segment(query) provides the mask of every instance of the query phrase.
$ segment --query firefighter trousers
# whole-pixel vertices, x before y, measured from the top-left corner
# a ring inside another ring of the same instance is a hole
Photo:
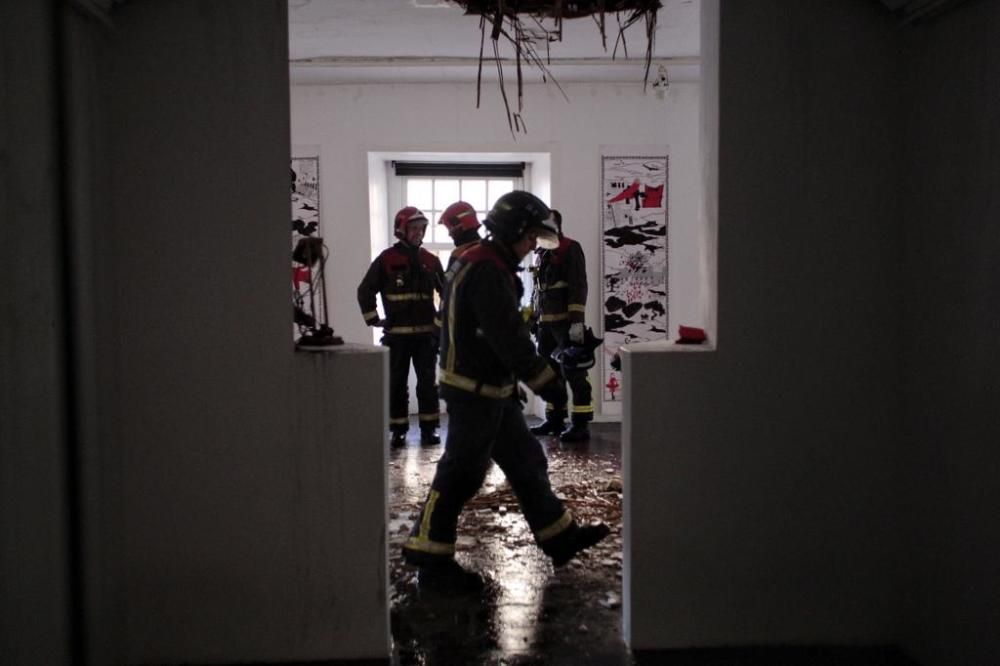
[[[499,399],[484,398],[470,393],[452,398],[453,390],[446,394],[449,420],[445,452],[439,460],[428,497],[404,547],[406,558],[416,564],[432,564],[435,560],[448,559],[454,555],[458,517],[465,503],[474,496],[482,484],[493,460],[501,468],[515,493],[522,512],[539,545],[545,550],[546,542],[575,524],[570,514],[553,492],[549,481],[547,459],[540,443],[529,431],[519,403],[515,398]]]
[[[389,403],[390,431],[405,433],[408,429],[409,422],[408,383],[410,363],[412,362],[416,376],[416,392],[421,429],[433,429],[439,426],[439,403],[436,376],[437,342],[431,335],[421,334],[417,335],[404,335],[384,336],[381,343],[389,348]]]
[[[565,322],[558,322],[554,324],[539,324],[536,337],[539,355],[546,359],[552,369],[565,380],[572,394],[572,423],[587,423],[593,419],[592,389],[587,370],[564,371],[561,365],[551,358],[552,352],[561,344],[568,343],[569,324]],[[546,420],[560,422],[567,417],[567,404],[546,403]]]

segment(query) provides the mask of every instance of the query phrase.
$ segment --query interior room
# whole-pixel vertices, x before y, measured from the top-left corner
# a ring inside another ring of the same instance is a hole
[[[663,0],[650,79],[644,87],[643,40],[629,40],[630,61],[609,64],[593,19],[566,20],[563,42],[551,43],[551,81],[541,82],[527,65],[520,108],[510,61],[505,64],[508,116],[487,41],[478,109],[479,21],[438,0],[259,0],[63,0],[4,3],[0,9],[0,209],[3,213],[0,355],[0,660],[5,664],[403,663],[392,641],[387,362],[356,305],[357,280],[388,238],[392,208],[403,204],[393,161],[525,162],[529,188],[561,210],[588,257],[588,323],[608,323],[602,292],[604,157],[667,156],[669,326],[662,339],[621,345],[620,399],[606,399],[606,369],[594,368],[596,431],[620,433],[621,522],[620,655],[485,653],[495,663],[612,663],[993,664],[1000,653],[999,571],[1000,425],[995,414],[998,314],[988,297],[997,289],[994,177],[1000,163],[992,122],[999,109],[998,4],[985,0]],[[333,351],[296,351],[289,324],[289,163],[316,157],[331,325],[345,343]],[[679,324],[707,330],[707,345],[675,345]],[[323,52],[324,35],[358,50]],[[354,39],[376,20],[385,39]]]

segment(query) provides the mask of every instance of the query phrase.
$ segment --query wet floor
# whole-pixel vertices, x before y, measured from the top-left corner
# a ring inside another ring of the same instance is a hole
[[[621,625],[621,578],[622,574],[620,424],[592,424],[592,439],[586,444],[561,444],[556,438],[540,438],[548,456],[552,486],[582,524],[599,519],[611,527],[610,536],[557,571],[537,547],[500,470],[493,467],[478,495],[469,502],[460,520],[456,560],[487,578],[486,592],[470,595],[448,594],[420,587],[415,570],[402,562],[400,549],[425,497],[444,446],[422,447],[414,424],[407,447],[390,452],[390,512],[389,545],[391,594],[390,609],[394,665],[459,666],[463,665],[650,666],[919,666],[893,647],[746,647],[630,653],[623,644]]]
[[[481,574],[487,581],[485,593],[472,595],[450,594],[420,588],[415,570],[401,561],[400,549],[426,495],[443,446],[421,447],[414,427],[407,447],[390,452],[390,510],[389,543],[391,592],[391,626],[394,644],[393,662],[402,665],[511,664],[632,664],[621,634],[621,514],[620,423],[593,424],[590,443],[564,445],[555,438],[540,438],[548,454],[551,485],[580,523],[602,520],[612,529],[610,536],[557,571],[537,547],[501,471],[494,466],[477,496],[467,504],[460,520],[456,559],[466,567]]]

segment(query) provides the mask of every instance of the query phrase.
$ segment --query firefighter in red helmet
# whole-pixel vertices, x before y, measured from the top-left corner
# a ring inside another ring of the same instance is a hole
[[[394,448],[404,446],[409,425],[408,384],[409,369],[412,361],[417,381],[416,390],[422,445],[438,444],[439,408],[435,366],[440,328],[435,309],[434,291],[440,295],[443,285],[443,269],[437,257],[421,247],[428,220],[419,209],[408,205],[397,213],[394,222],[394,232],[398,241],[379,255],[371,264],[357,290],[358,303],[366,323],[370,326],[382,326],[384,331],[381,343],[389,348],[390,378],[389,401],[391,444]],[[380,292],[385,318],[380,319],[376,305],[376,296]]]
[[[540,443],[529,431],[518,398],[518,380],[544,398],[557,401],[567,399],[564,383],[535,349],[519,309],[518,263],[540,243],[554,248],[559,240],[547,206],[532,194],[516,190],[500,197],[484,221],[490,236],[461,255],[450,267],[441,309],[442,325],[440,369],[441,394],[448,406],[449,423],[445,450],[438,463],[428,496],[402,552],[406,561],[420,567],[420,580],[440,580],[470,588],[483,584],[477,574],[464,570],[454,559],[457,523],[463,505],[477,493],[493,461],[509,480],[539,547],[560,567],[576,554],[600,541],[610,532],[605,524],[579,526],[561,500],[553,493],[547,473],[547,459]]]
[[[446,208],[440,216],[439,223],[446,227],[455,247],[449,258],[448,268],[467,251],[479,243],[481,239],[478,230],[481,225],[479,221],[475,210],[472,205],[464,201],[457,201]]]

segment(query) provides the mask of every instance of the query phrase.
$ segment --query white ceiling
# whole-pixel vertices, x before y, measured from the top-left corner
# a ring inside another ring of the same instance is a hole
[[[465,15],[461,7],[447,0],[289,0],[290,70],[293,84],[321,83],[460,81],[475,80],[480,48],[479,16]],[[603,50],[598,26],[591,17],[563,21],[563,41],[549,44],[550,71],[560,83],[571,81],[643,81],[646,44],[644,21],[639,21],[625,32],[629,58],[625,59],[621,47],[613,60],[612,53],[618,30],[614,14],[607,15],[608,49]],[[660,64],[668,68],[671,80],[698,79],[700,0],[662,0],[663,8],[658,12],[652,77]],[[487,33],[483,78],[494,80],[496,66],[492,59],[492,43]],[[541,75],[533,68],[525,68],[525,82],[541,81]],[[514,58],[514,48],[500,40],[501,57]],[[503,75],[510,81],[515,77],[512,60]],[[535,48],[543,56],[544,44]]]

